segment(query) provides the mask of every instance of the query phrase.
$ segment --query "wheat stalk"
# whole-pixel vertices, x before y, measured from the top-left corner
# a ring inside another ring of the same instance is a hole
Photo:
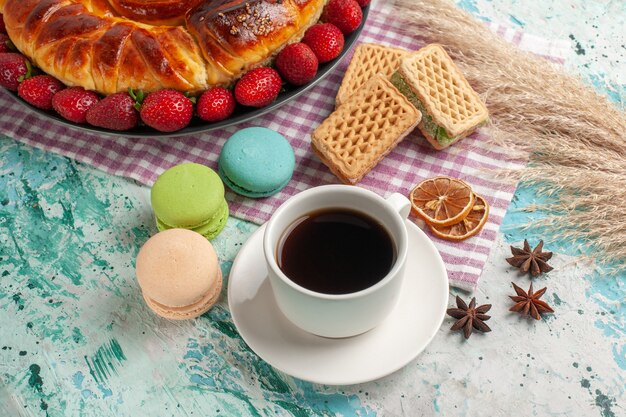
[[[443,45],[463,72],[470,83],[485,100],[490,112],[491,125],[486,129],[493,142],[508,149],[512,158],[529,157],[530,162],[525,169],[495,172],[499,179],[520,181],[533,185],[539,194],[549,196],[553,202],[547,205],[527,207],[528,211],[541,209],[549,214],[544,218],[521,227],[542,229],[560,239],[576,239],[586,246],[600,248],[599,259],[626,265],[626,115],[605,97],[600,95],[578,78],[564,73],[562,69],[537,56],[521,51],[493,33],[481,23],[448,0],[392,0],[398,15],[406,19],[405,30],[429,42],[435,42]]]

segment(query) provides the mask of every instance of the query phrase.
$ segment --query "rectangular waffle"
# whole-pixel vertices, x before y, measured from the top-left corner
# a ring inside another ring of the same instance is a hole
[[[392,83],[424,114],[419,128],[430,143],[437,149],[442,149],[472,133],[475,129],[487,121],[488,113],[486,106],[478,95],[469,84],[459,69],[441,46],[436,44],[432,44],[402,58],[398,71],[391,77]]]
[[[409,52],[402,49],[367,43],[359,45],[356,49],[344,76],[343,80],[336,97],[336,107],[338,107],[346,101],[364,84],[375,75],[381,74],[387,77],[391,76],[397,69],[400,63],[400,59]]]
[[[312,134],[312,149],[337,177],[346,184],[356,184],[411,131],[415,128],[421,119],[421,114],[384,76],[378,75],[371,79],[363,86],[347,101],[330,115]]]

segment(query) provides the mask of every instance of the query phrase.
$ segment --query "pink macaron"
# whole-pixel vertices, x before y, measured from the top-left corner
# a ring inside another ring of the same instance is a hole
[[[218,299],[222,286],[222,276],[216,252],[210,242],[200,234],[186,229],[170,229],[158,233],[149,239],[142,247],[136,259],[136,275],[147,305],[158,315],[168,319],[181,320],[198,317],[210,309]]]

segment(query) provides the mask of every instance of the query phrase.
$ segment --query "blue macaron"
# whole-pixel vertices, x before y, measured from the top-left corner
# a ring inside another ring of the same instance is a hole
[[[257,198],[265,197],[275,194],[285,187],[291,179],[295,165],[295,157],[293,149],[287,140],[280,134],[270,129],[259,127],[253,127],[239,130],[227,140],[222,149],[218,163],[218,173],[226,185],[235,192],[246,197]]]

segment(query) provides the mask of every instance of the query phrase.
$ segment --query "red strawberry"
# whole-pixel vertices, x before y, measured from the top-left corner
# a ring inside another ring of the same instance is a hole
[[[235,98],[230,90],[222,87],[214,87],[204,92],[200,97],[197,103],[197,115],[203,120],[211,122],[215,122],[223,120],[229,117],[234,112],[236,104]]]
[[[188,125],[193,115],[193,105],[190,99],[178,91],[169,89],[149,93],[141,105],[140,116],[143,122],[147,125],[157,130],[164,132],[173,132],[182,129]]]
[[[362,20],[362,10],[356,0],[330,0],[323,12],[321,18],[322,21],[333,24],[339,28],[344,34],[349,34],[358,28]]]
[[[12,91],[17,91],[19,82],[29,75],[31,68],[29,61],[22,55],[18,53],[9,52],[0,54],[0,85]]]
[[[365,6],[369,5],[371,0],[356,0],[360,7],[367,7]]]
[[[317,72],[318,66],[318,60],[311,48],[303,43],[297,43],[286,46],[278,55],[276,59],[276,66],[279,72],[287,82],[297,86],[306,84],[314,78]]]
[[[46,110],[52,109],[52,99],[55,94],[64,88],[64,86],[60,81],[49,75],[39,75],[26,79],[18,85],[18,95],[27,102],[36,107]]]
[[[342,52],[344,45],[344,37],[341,31],[335,26],[329,23],[325,23],[323,24],[316,24],[308,29],[303,38],[302,42],[309,46],[316,56],[320,63],[324,63],[330,61],[338,56]]]
[[[10,46],[11,44],[10,38],[6,34],[2,33],[0,33],[0,53],[11,52],[13,51]]]
[[[135,102],[127,92],[121,92],[107,96],[88,110],[86,114],[86,121],[91,125],[113,130],[117,130],[121,131],[130,129],[136,126],[139,118],[138,113],[134,106]]]
[[[52,108],[64,118],[70,121],[81,124],[86,122],[86,114],[89,109],[98,103],[99,99],[98,95],[81,87],[72,87],[70,88],[64,89],[55,94],[52,99]]]
[[[3,18],[3,16],[0,12],[0,33],[4,33],[5,34],[7,33],[5,25]]]
[[[259,107],[267,106],[275,100],[279,93],[282,85],[282,81],[280,76],[276,70],[266,67],[259,67],[245,74],[238,82],[235,87],[234,93],[237,101],[244,106]]]

